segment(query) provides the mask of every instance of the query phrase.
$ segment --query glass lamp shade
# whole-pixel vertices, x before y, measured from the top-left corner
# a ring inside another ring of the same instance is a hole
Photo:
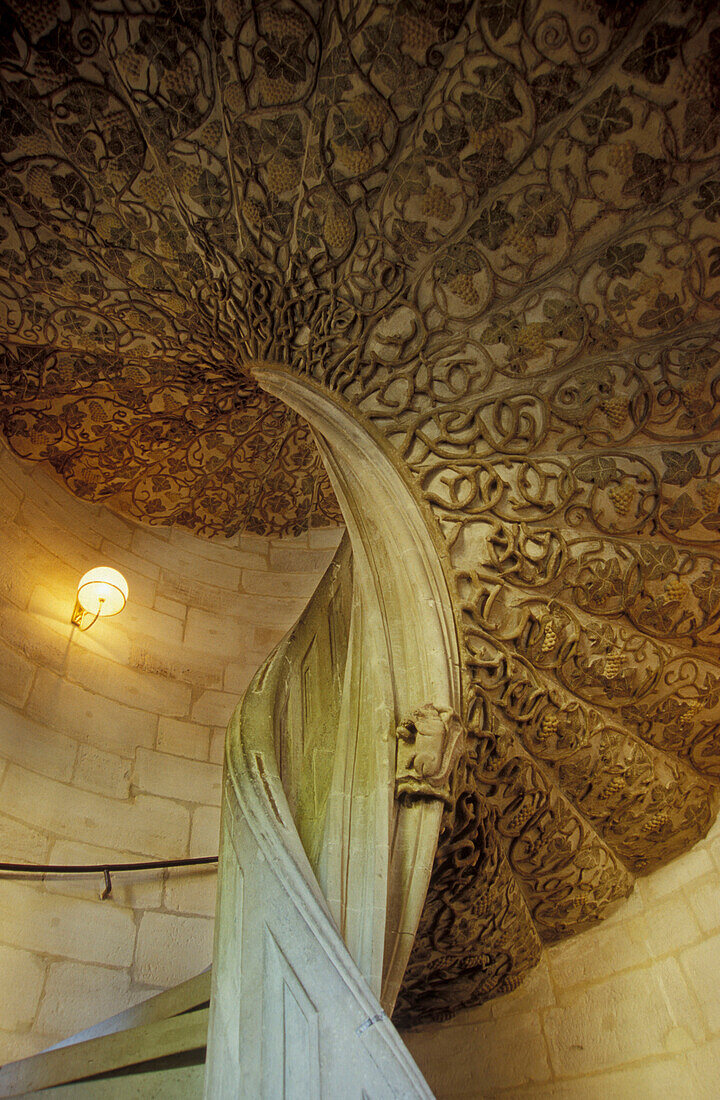
[[[121,573],[111,567],[97,567],[84,574],[79,583],[77,597],[79,603],[83,610],[95,616],[113,616],[124,608],[128,595],[128,585]]]

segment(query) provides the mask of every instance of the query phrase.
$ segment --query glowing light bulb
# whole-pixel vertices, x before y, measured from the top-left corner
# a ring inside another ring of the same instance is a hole
[[[72,620],[81,630],[88,629],[97,618],[115,615],[123,609],[127,601],[129,591],[127,582],[120,572],[110,567],[96,567],[83,575],[78,585],[77,598]],[[84,624],[85,614],[92,616],[91,622]]]

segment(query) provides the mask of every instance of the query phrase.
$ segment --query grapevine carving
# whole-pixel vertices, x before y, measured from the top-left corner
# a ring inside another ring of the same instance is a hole
[[[0,427],[17,454],[49,462],[75,491],[154,522],[181,523],[203,534],[296,531],[340,519],[306,426],[253,383],[252,364],[269,360],[310,379],[350,410],[406,470],[444,540],[461,635],[468,751],[457,768],[426,907],[396,1015],[404,1023],[435,1017],[512,988],[538,957],[539,946],[600,920],[642,875],[690,847],[707,829],[716,811],[719,773],[720,497],[720,13],[706,0],[661,7],[604,0],[409,0],[360,6],[352,0],[163,0],[76,5],[9,0],[0,14]]]

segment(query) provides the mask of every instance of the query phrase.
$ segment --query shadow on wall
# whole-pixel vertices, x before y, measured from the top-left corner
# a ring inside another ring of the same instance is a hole
[[[217,853],[224,731],[228,718],[255,670],[301,612],[339,543],[340,530],[319,531],[290,541],[241,536],[213,543],[180,531],[145,527],[71,496],[52,476],[0,449],[0,860],[59,863],[159,859]],[[114,877],[112,898],[101,902],[102,877],[46,880],[44,884],[0,879],[0,971],[3,975],[3,1010],[0,1022],[0,1062],[28,1055],[203,969],[211,959],[216,870],[205,868],[160,874],[145,873]],[[120,616],[99,621],[85,634],[70,625],[79,576],[100,563],[119,569],[129,582],[130,600]]]

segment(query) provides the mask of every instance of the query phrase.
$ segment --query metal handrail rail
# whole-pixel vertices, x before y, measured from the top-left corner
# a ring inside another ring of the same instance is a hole
[[[49,864],[0,862],[0,878],[9,873],[11,876],[39,875],[43,876],[57,874],[62,875],[102,873],[104,877],[104,888],[100,896],[102,901],[110,896],[112,891],[111,873],[135,871],[149,869],[159,869],[203,865],[217,864],[219,856],[206,856],[165,860],[91,864]]]

